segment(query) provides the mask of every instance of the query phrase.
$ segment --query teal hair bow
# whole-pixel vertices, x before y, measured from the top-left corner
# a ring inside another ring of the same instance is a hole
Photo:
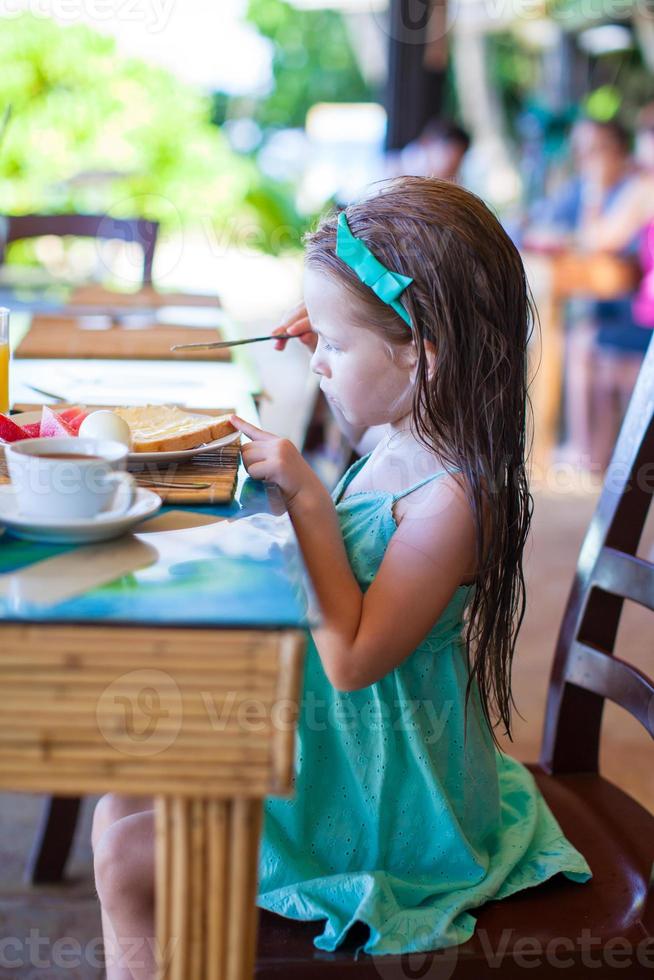
[[[363,283],[373,290],[379,299],[393,308],[411,328],[411,319],[407,311],[397,297],[412,283],[413,279],[387,269],[373,254],[361,239],[354,236],[348,224],[345,211],[341,211],[338,218],[336,249],[336,255],[352,269]]]

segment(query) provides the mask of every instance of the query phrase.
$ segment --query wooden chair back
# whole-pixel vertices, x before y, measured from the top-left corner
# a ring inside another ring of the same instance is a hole
[[[127,219],[115,218],[105,214],[28,214],[16,216],[5,216],[3,223],[4,229],[0,237],[0,265],[5,261],[6,246],[13,242],[48,235],[92,238],[102,240],[110,240],[114,239],[137,244],[143,249],[142,286],[151,285],[154,255],[159,227],[159,223],[140,218]]]
[[[549,689],[540,764],[548,773],[598,772],[600,728],[605,698],[619,705],[636,718],[654,738],[654,682],[645,673],[614,655],[617,631],[625,598],[654,611],[654,564],[636,554],[654,490],[654,343],[649,344],[605,478],[603,489],[580,551],[576,572],[558,636]]]

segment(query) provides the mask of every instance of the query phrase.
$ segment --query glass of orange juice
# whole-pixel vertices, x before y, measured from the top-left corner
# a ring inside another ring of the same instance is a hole
[[[4,307],[0,307],[0,412],[5,414],[9,412],[9,365],[10,361],[9,330],[10,310]]]

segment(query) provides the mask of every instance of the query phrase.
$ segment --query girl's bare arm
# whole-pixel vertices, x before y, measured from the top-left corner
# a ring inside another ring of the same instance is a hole
[[[619,251],[627,246],[638,232],[654,218],[654,178],[648,175],[643,175],[634,179],[619,196],[614,205],[604,214],[597,218],[585,222],[579,233],[580,244],[589,251]]]
[[[472,515],[462,489],[450,479],[429,483],[424,495],[402,519],[388,546],[380,567],[370,587],[364,593],[353,575],[345,551],[337,515],[331,500],[326,494],[300,493],[289,505],[289,514],[322,611],[322,623],[311,631],[324,668],[331,682],[338,690],[353,691],[373,684],[401,664],[434,626],[474,562],[475,545]]]
[[[322,614],[322,621],[312,632],[325,671],[334,687],[343,691],[360,689],[380,679],[405,660],[435,624],[461,582],[474,566],[475,552],[474,522],[463,490],[452,476],[427,484],[400,519],[372,584],[364,592],[354,574],[344,544],[338,515],[331,496],[318,477],[291,442],[259,428],[237,416],[230,416],[231,423],[253,441],[242,445],[242,459],[250,476],[276,483],[282,492]]]

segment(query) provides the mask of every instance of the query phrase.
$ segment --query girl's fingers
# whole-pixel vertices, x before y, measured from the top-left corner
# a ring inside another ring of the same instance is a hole
[[[248,474],[252,479],[261,480],[267,480],[266,469],[266,464],[264,460],[260,462],[257,462],[247,467]]]
[[[299,336],[299,338],[304,345],[314,348],[316,341],[316,337],[311,328],[309,318],[305,316],[301,319],[297,320],[285,327],[281,326],[272,331],[273,334],[281,333],[285,333],[290,336]],[[274,348],[278,350],[283,350],[288,340],[283,339],[275,341]]]
[[[284,334],[288,332],[286,327],[283,323],[272,330],[271,333],[274,335],[280,334]],[[284,339],[275,341],[274,345],[274,349],[283,351],[288,340]]]
[[[243,445],[241,450],[244,463],[249,466],[249,464],[267,458],[269,454],[265,442],[256,442],[252,441]]]
[[[300,319],[306,316],[306,310],[303,304],[300,304],[287,315],[281,319],[279,323],[271,332],[273,334],[283,334],[289,332],[289,329]]]
[[[272,433],[267,432],[244,420],[235,414],[230,414],[229,420],[233,426],[254,441],[276,438]]]
[[[318,342],[318,338],[316,333],[311,330],[309,330],[304,336],[300,337],[301,343],[309,348],[312,352],[315,351]]]
[[[311,326],[308,315],[295,320],[289,324],[285,331],[288,334],[294,336],[305,332],[306,331],[311,330]]]

